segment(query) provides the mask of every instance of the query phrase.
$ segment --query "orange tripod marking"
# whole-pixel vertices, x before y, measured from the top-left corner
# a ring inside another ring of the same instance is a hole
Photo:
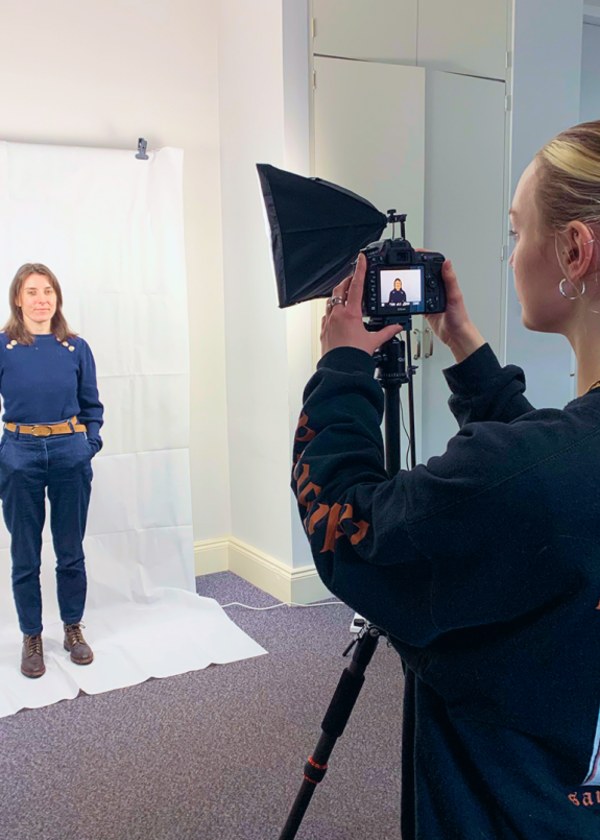
[[[305,768],[304,779],[308,782],[315,785],[321,781],[325,774],[328,768],[328,764],[321,765],[316,762],[312,756],[309,756]],[[312,767],[316,772],[314,778],[307,774]]]

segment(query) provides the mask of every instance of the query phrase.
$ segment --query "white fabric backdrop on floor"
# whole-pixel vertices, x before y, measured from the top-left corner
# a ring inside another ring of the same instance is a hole
[[[95,651],[95,662],[88,667],[72,665],[62,647],[62,630],[56,601],[53,557],[49,528],[45,528],[42,569],[46,674],[36,681],[21,676],[19,669],[21,638],[11,593],[9,535],[0,523],[0,716],[76,696],[79,690],[95,693],[200,668],[259,655],[265,651],[232,623],[215,601],[195,595],[188,445],[188,328],[181,191],[182,151],[168,148],[149,154],[149,161],[137,160],[133,151],[0,143],[0,323],[8,316],[8,287],[18,267],[27,261],[48,264],[62,284],[66,321],[90,344],[96,360],[100,397],[105,407],[104,448],[93,461],[94,477],[85,548],[89,584],[84,633]]]

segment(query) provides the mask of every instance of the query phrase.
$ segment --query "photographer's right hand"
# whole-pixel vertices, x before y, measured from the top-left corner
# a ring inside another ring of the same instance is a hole
[[[402,325],[396,324],[385,327],[375,332],[368,332],[363,322],[362,311],[362,304],[366,265],[366,256],[362,252],[358,257],[354,275],[345,279],[333,289],[332,297],[341,303],[329,307],[326,315],[321,320],[321,345],[322,355],[333,349],[340,347],[352,347],[363,350],[371,355],[384,343],[392,338],[403,329]]]
[[[470,319],[466,309],[463,296],[459,286],[457,278],[450,260],[445,260],[442,267],[442,278],[444,282],[447,303],[446,309],[443,313],[425,316],[428,323],[438,338],[449,347],[457,363],[461,362],[486,343],[484,338]]]

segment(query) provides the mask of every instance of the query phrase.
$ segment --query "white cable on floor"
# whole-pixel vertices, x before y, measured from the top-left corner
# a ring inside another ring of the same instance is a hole
[[[286,606],[291,607],[297,607],[308,608],[332,606],[342,605],[347,606],[341,601],[335,600],[322,603],[306,604],[302,604],[291,602],[284,602],[269,606],[263,607],[255,607],[237,602],[221,605],[223,609],[230,607],[236,606],[255,611],[261,611],[270,610]]]

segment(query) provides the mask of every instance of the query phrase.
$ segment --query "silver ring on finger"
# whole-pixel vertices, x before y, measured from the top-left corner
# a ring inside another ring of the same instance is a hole
[[[334,296],[329,299],[327,303],[328,309],[332,309],[335,305],[345,305],[346,299],[340,296]]]

